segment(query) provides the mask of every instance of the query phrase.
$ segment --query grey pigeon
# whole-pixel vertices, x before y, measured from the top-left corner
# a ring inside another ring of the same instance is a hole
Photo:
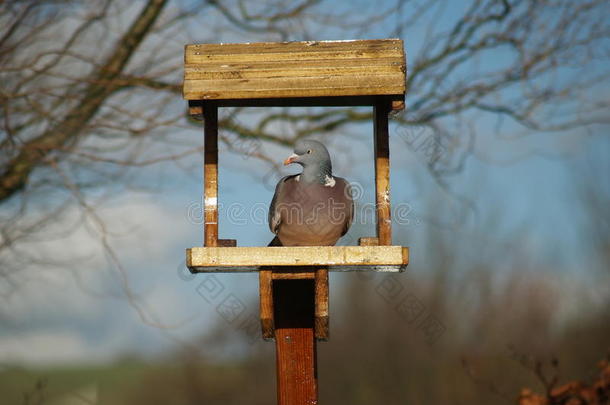
[[[284,165],[296,163],[303,167],[302,173],[284,177],[278,182],[269,210],[269,228],[276,236],[268,246],[332,246],[347,232],[353,220],[354,207],[349,183],[343,178],[333,176],[331,159],[327,149],[322,143],[312,140],[303,140],[296,143],[293,154],[284,161]]]

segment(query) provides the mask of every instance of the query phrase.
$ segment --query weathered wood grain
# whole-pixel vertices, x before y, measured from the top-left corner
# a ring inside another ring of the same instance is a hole
[[[342,59],[351,59],[360,58],[364,59],[387,58],[404,58],[404,54],[402,41],[397,39],[385,39],[381,40],[333,41],[319,41],[317,46],[311,46],[309,42],[282,42],[231,44],[205,44],[185,45],[185,64],[224,63],[278,61]]]
[[[260,316],[262,333],[263,339],[273,339],[275,335],[275,331],[273,309],[273,290],[272,285],[273,281],[272,276],[272,271],[269,269],[262,269],[259,273],[259,283],[260,305]]]
[[[293,79],[262,79],[257,81],[251,80],[247,81],[224,81],[220,80],[194,81],[184,88],[190,92],[186,94],[194,94],[199,99],[207,100],[212,99],[271,98],[313,97],[326,96],[356,96],[363,95],[396,94],[401,92],[401,87],[396,85],[394,79],[390,76],[373,76],[364,83],[354,84],[342,77],[312,77]]]
[[[358,245],[361,246],[378,246],[379,244],[379,238],[375,237],[360,237],[358,240]]]
[[[196,247],[187,249],[187,265],[193,272],[204,271],[208,268],[219,269],[225,268],[228,272],[234,267],[238,272],[240,267],[251,268],[262,266],[333,266],[337,268],[344,266],[350,267],[377,266],[406,266],[408,262],[408,248],[400,246],[309,246],[305,247]]]
[[[305,41],[271,42],[233,43],[207,44],[186,45],[186,49],[191,50],[186,55],[194,55],[213,54],[211,55],[226,54],[252,53],[256,54],[277,53],[292,53],[305,50],[315,53],[350,50],[354,51],[363,50],[373,50],[378,49],[389,50],[393,50],[399,55],[402,50],[402,41],[395,39],[384,39],[380,40],[342,40],[320,41]]]
[[[273,62],[230,63],[190,64],[185,65],[184,77],[188,80],[223,79],[236,79],[259,78],[312,76],[332,74],[348,76],[355,74],[365,74],[370,75],[376,72],[390,74],[404,73],[404,64],[397,58],[378,58],[376,59],[348,59],[342,60],[339,66],[335,60],[319,60],[309,61],[305,64],[301,61],[286,61],[281,64]]]
[[[207,44],[187,45],[185,49],[184,98],[190,100],[314,97],[404,95],[405,91],[406,69],[403,42],[396,39],[376,40],[296,42],[232,44]]]
[[[315,326],[314,330],[316,339],[321,340],[329,340],[329,285],[328,268],[323,267],[316,270],[315,275]]]
[[[391,110],[391,106],[387,100],[383,100],[374,106],[374,146],[375,168],[375,175],[377,235],[379,245],[391,245],[392,236],[391,223],[390,188],[390,169],[389,146],[389,128],[388,115]]]
[[[313,280],[274,280],[273,285],[273,295],[275,328],[276,358],[278,405],[294,405],[317,404],[317,358],[314,325],[315,288]]]
[[[342,265],[336,266],[328,266],[329,272],[370,272],[393,273],[398,273],[406,270],[407,265]],[[206,267],[189,266],[189,270],[193,273],[235,273],[258,272],[260,271],[260,267],[256,266],[236,266],[232,267],[222,266],[204,266]],[[274,279],[313,279],[314,275],[307,275],[303,273],[295,273],[294,275],[274,276]]]
[[[286,272],[282,272],[274,271],[272,275],[273,280],[280,279],[314,279],[316,274],[312,271],[306,271]]]

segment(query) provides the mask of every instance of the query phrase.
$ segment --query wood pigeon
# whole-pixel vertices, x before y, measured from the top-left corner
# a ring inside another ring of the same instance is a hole
[[[312,140],[301,140],[296,143],[293,154],[284,161],[284,165],[296,163],[303,167],[302,173],[284,177],[278,183],[270,206],[268,218],[270,230],[277,235],[268,246],[333,246],[340,237],[346,234],[353,220],[354,208],[350,185],[345,179],[333,176],[331,160],[328,150],[322,143]]]

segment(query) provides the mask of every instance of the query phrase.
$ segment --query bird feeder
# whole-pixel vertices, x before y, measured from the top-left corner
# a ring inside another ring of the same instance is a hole
[[[277,42],[234,44],[199,44],[186,46],[183,95],[189,102],[189,112],[192,117],[204,120],[204,246],[187,249],[186,262],[191,272],[259,272],[260,314],[263,339],[275,339],[277,358],[278,404],[317,404],[316,340],[327,340],[329,332],[328,271],[355,271],[400,272],[408,265],[408,247],[392,245],[389,169],[388,115],[391,111],[404,109],[406,66],[402,39],[380,40]],[[262,107],[266,106],[372,106],[374,114],[374,148],[376,203],[376,236],[360,237],[358,246],[248,247],[238,247],[236,239],[218,239],[218,107]]]

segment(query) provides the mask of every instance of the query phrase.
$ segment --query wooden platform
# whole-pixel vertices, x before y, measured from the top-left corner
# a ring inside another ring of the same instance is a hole
[[[241,272],[258,271],[262,267],[292,266],[296,268],[304,266],[327,267],[331,271],[361,271],[400,272],[404,270],[408,263],[408,247],[398,246],[309,246],[307,247],[195,247],[186,250],[186,263],[191,272]]]
[[[395,39],[377,40],[320,41],[226,44],[205,44],[185,45],[185,58],[183,95],[186,100],[218,100],[291,98],[353,96],[394,96],[398,100],[404,100],[406,72],[405,54],[402,40]]]

